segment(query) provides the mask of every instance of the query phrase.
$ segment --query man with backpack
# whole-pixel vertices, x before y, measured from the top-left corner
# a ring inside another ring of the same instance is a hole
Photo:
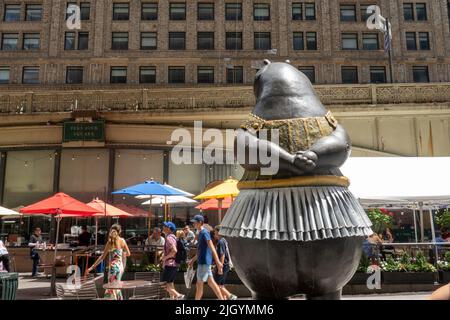
[[[178,293],[175,289],[174,285],[174,281],[178,271],[179,266],[176,261],[177,251],[177,239],[173,232],[176,232],[176,225],[172,222],[163,222],[163,231],[166,236],[164,247],[164,254],[163,259],[164,269],[162,277],[162,282],[166,282],[166,289],[172,299],[177,300],[181,300],[185,299],[185,295]]]

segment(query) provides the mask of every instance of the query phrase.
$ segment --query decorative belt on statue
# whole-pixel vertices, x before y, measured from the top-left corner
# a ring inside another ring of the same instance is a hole
[[[263,180],[245,181],[240,181],[237,185],[238,189],[257,189],[276,188],[287,187],[310,186],[337,186],[348,187],[350,184],[350,180],[346,177],[342,176],[324,175],[318,175],[316,176],[300,176],[282,179]]]

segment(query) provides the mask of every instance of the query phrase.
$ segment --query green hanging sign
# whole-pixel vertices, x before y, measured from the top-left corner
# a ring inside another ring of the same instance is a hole
[[[65,122],[63,126],[63,142],[86,141],[94,141],[105,142],[105,125],[104,121],[94,121],[92,122]]]

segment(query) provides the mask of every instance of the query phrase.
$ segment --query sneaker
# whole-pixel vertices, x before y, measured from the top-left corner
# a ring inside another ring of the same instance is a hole
[[[236,300],[239,298],[235,295],[231,294],[228,298],[228,300]]]
[[[176,300],[186,300],[186,296],[184,294],[180,294],[182,295],[178,296]]]

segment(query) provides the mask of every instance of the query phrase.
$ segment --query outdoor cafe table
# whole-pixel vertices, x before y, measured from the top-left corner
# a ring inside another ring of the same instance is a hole
[[[152,281],[138,280],[131,280],[127,281],[123,281],[110,283],[103,284],[103,288],[107,290],[129,290],[148,286],[154,283],[150,282]],[[124,295],[125,298],[129,295]]]

